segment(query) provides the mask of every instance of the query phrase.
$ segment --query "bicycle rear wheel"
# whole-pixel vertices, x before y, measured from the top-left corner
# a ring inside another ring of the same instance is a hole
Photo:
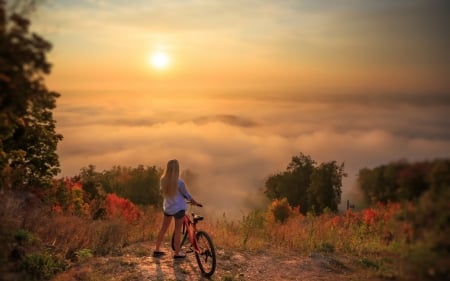
[[[198,263],[200,269],[204,276],[208,277],[212,276],[215,270],[216,266],[216,255],[214,246],[211,238],[206,232],[202,231],[197,231],[196,236],[197,242],[200,252],[195,252],[196,259]]]

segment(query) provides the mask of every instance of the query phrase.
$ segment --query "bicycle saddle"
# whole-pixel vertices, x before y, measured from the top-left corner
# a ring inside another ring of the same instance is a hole
[[[199,215],[193,214],[192,213],[194,221],[195,222],[200,221],[204,219],[204,217]]]

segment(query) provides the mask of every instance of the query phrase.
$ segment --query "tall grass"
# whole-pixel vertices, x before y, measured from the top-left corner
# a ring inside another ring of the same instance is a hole
[[[376,274],[387,278],[404,277],[410,277],[422,279],[441,280],[450,277],[450,251],[449,226],[448,222],[450,218],[448,200],[434,198],[434,207],[430,207],[429,202],[430,198],[415,202],[381,204],[359,211],[348,211],[338,214],[327,212],[319,216],[312,214],[302,215],[297,212],[290,212],[288,217],[282,220],[276,219],[270,207],[266,210],[256,211],[243,215],[241,219],[233,221],[227,219],[226,215],[214,221],[202,222],[201,227],[210,232],[217,246],[231,251],[236,250],[265,251],[284,251],[290,253],[302,255],[308,255],[315,252],[330,253],[354,257],[355,261],[364,267],[374,270]]]
[[[266,210],[256,210],[243,215],[239,220],[230,220],[225,214],[218,218],[208,217],[198,224],[200,228],[210,233],[217,248],[229,251],[281,251],[301,255],[306,255],[316,252],[351,255],[362,265],[386,275],[403,276],[412,275],[431,279],[448,278],[450,263],[448,231],[449,211],[446,197],[439,200],[432,196],[423,202],[379,205],[361,211],[348,211],[338,214],[327,212],[319,216],[312,214],[302,215],[295,209],[283,213],[283,220],[277,219],[277,214],[270,205]],[[54,213],[51,208],[42,207],[26,208],[22,199],[13,196],[6,199],[6,204],[0,205],[0,233],[3,251],[0,257],[0,266],[8,263],[10,253],[27,241],[31,241],[23,254],[25,263],[35,274],[47,274],[59,270],[60,261],[69,262],[86,262],[93,255],[120,255],[125,246],[138,242],[153,243],[162,221],[163,216],[161,210],[150,207],[142,207],[139,217],[133,223],[122,217],[111,217],[98,220],[68,214]],[[49,261],[49,254],[58,260],[51,263],[52,267],[36,273],[37,267],[32,262]],[[170,243],[171,229],[165,238]],[[430,199],[434,199],[434,205],[430,206]]]
[[[70,263],[85,262],[93,255],[121,255],[123,248],[128,245],[140,241],[149,241],[155,237],[155,230],[161,219],[151,207],[143,208],[138,219],[131,221],[123,216],[109,216],[95,220],[86,216],[81,216],[70,213],[58,212],[52,207],[42,203],[39,198],[27,193],[13,192],[6,192],[0,195],[4,204],[0,204],[0,252],[0,277],[3,272],[22,270],[18,278],[22,280],[24,272],[28,274],[29,279],[49,279],[52,275],[65,269]]]

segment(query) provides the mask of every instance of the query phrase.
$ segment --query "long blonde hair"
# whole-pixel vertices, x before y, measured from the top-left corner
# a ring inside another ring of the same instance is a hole
[[[161,185],[161,189],[164,197],[166,197],[170,198],[176,195],[178,187],[179,169],[179,162],[175,159],[168,161],[167,166],[163,174],[160,179]]]

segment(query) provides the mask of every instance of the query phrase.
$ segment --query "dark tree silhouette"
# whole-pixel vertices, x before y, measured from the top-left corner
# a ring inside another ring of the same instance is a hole
[[[26,17],[26,10],[34,5],[34,1],[16,1],[7,9],[5,1],[0,0],[0,169],[2,187],[23,188],[42,188],[50,186],[52,178],[59,172],[59,161],[56,151],[58,142],[62,139],[62,135],[55,133],[55,121],[52,114],[58,93],[48,90],[44,81],[44,76],[50,74],[51,66],[45,55],[51,50],[51,44],[38,35],[29,31],[30,22]],[[16,12],[22,11],[23,15]]]
[[[326,207],[333,211],[337,211],[337,207],[340,202],[341,198],[342,177],[347,176],[344,172],[344,164],[339,165],[334,161],[327,163],[323,163],[317,166],[315,161],[309,156],[300,153],[300,156],[293,156],[285,171],[268,177],[265,183],[265,194],[270,200],[286,198],[290,206],[295,207],[300,207],[300,211],[303,213],[310,211],[321,213]]]
[[[332,212],[338,212],[338,206],[341,200],[341,196],[342,178],[347,175],[344,172],[344,164],[339,165],[334,161],[323,163],[316,167],[311,176],[311,184],[308,189],[308,199],[311,209],[320,214],[325,208],[329,208]]]

